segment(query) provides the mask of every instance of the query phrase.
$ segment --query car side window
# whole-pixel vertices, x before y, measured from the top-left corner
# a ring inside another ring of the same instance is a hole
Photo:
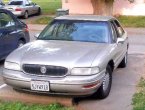
[[[112,30],[111,28],[112,36],[113,43],[114,42],[118,41],[117,40],[117,34],[115,28],[114,23],[110,22],[112,23],[110,23],[111,25]]]
[[[25,6],[30,6],[30,4],[28,0],[25,1]]]
[[[29,1],[30,6],[33,6],[35,4],[31,1]]]
[[[4,12],[0,13],[0,28],[4,28],[8,27],[13,26],[15,25],[15,21],[13,20],[11,16],[6,13],[2,13]]]
[[[113,20],[113,22],[116,28],[117,34],[118,37],[122,37],[122,36],[125,32],[118,21],[117,20]]]

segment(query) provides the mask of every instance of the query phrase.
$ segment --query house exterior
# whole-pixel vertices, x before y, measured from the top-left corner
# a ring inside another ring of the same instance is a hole
[[[145,16],[145,0],[134,0],[133,4],[132,2],[131,4],[128,0],[115,0],[113,7],[113,14],[116,15],[132,15],[141,16]],[[91,1],[92,0],[62,0],[62,8],[67,9],[69,9],[71,15],[72,14],[93,14],[93,7]]]

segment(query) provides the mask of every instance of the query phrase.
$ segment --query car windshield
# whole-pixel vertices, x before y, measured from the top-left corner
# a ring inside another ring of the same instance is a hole
[[[23,5],[23,1],[12,1],[7,5]]]
[[[105,43],[109,42],[109,29],[108,24],[107,22],[87,21],[80,21],[64,20],[55,20],[48,26],[44,29],[38,38],[38,39],[45,40],[55,40],[72,41],[77,41],[88,42]]]

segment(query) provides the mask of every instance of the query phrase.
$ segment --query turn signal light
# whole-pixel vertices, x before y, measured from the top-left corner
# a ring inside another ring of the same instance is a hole
[[[83,86],[83,88],[87,88],[85,89],[89,88],[87,89],[95,87],[99,84],[100,84],[100,81],[97,81],[96,83]]]

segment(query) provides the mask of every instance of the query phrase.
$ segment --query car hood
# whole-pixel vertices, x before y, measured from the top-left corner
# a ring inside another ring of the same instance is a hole
[[[24,46],[18,49],[8,56],[7,61],[15,62],[23,64],[32,64],[49,65],[62,66],[70,68],[75,67],[90,67],[92,63],[96,56],[98,56],[106,49],[107,49],[109,44],[102,44],[82,42],[60,41],[47,41],[37,40],[37,41],[27,44]]]

